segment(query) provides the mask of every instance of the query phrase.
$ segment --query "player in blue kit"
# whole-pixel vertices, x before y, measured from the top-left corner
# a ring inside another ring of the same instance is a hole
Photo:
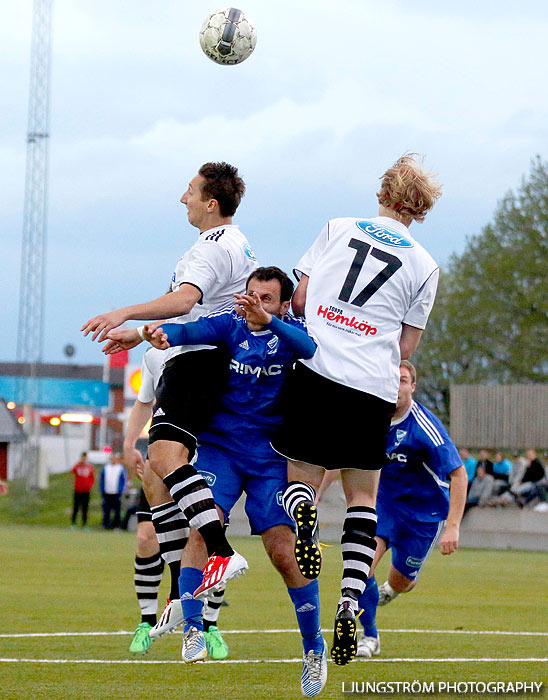
[[[236,295],[237,311],[231,308],[186,324],[165,324],[160,328],[144,326],[144,337],[161,349],[178,345],[208,344],[227,348],[231,356],[228,384],[220,410],[209,425],[198,437],[198,459],[194,467],[206,478],[223,520],[227,521],[232,508],[242,493],[246,492],[246,509],[252,533],[261,535],[267,553],[286,584],[295,609],[304,647],[301,685],[304,696],[317,695],[324,686],[327,675],[326,646],[321,632],[318,582],[306,579],[300,572],[294,557],[295,538],[293,522],[284,511],[281,497],[287,485],[287,463],[270,446],[270,440],[282,421],[281,400],[286,374],[298,358],[311,358],[317,346],[306,332],[302,321],[287,315],[294,285],[287,276],[276,267],[258,269],[249,276],[245,295]],[[182,655],[185,662],[190,663],[204,659],[206,655],[202,616],[202,568],[207,562],[207,551],[199,532],[191,530],[188,544],[183,551],[179,589],[185,621]]]
[[[358,601],[363,612],[359,618],[365,631],[358,641],[357,656],[369,658],[380,653],[380,641],[376,625],[376,605],[385,605],[401,594],[414,589],[421,569],[439,539],[442,554],[452,554],[458,547],[460,525],[466,500],[467,488],[466,470],[456,448],[440,420],[429,410],[413,399],[416,383],[416,370],[408,360],[400,363],[400,384],[396,408],[387,439],[387,460],[382,468],[377,499],[378,526],[376,535],[377,549],[365,590]],[[378,588],[374,573],[378,562],[390,547],[392,551],[392,562],[387,581]]]

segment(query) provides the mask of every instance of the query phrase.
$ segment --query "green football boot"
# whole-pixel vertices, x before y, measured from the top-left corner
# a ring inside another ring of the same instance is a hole
[[[149,623],[143,622],[138,625],[130,646],[129,651],[134,654],[142,654],[147,652],[153,640],[149,635],[149,633],[152,627]]]
[[[204,631],[204,635],[206,643],[207,652],[209,657],[215,660],[224,660],[228,655],[229,651],[228,647],[219,630],[216,626],[210,626],[208,632]]]

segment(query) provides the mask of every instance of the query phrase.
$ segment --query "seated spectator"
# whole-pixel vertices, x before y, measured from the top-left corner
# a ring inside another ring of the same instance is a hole
[[[486,449],[481,449],[479,453],[479,460],[477,466],[482,466],[485,470],[486,475],[493,476],[493,464],[489,457],[489,451]]]
[[[516,501],[520,506],[524,506],[538,496],[542,496],[542,483],[546,476],[544,467],[541,461],[537,458],[536,451],[530,448],[526,453],[529,463],[523,474],[521,481],[513,483],[510,490],[515,497]]]
[[[476,475],[470,486],[465,508],[465,513],[472,507],[477,505],[482,506],[486,505],[492,494],[494,479],[492,475],[486,473],[486,467],[482,464],[478,463],[476,470]]]
[[[512,468],[509,477],[509,484],[510,488],[506,490],[497,498],[492,503],[492,505],[500,506],[517,505],[515,497],[511,489],[514,484],[519,484],[528,465],[528,460],[517,451],[512,458]]]
[[[507,459],[505,459],[503,453],[498,450],[495,455],[495,460],[493,463],[493,475],[495,478],[495,480],[503,481],[505,484],[509,484],[510,475],[512,471],[512,463]]]
[[[459,453],[466,471],[468,479],[468,491],[469,491],[473,480],[476,474],[476,469],[478,462],[478,460],[471,456],[470,452],[468,448],[460,448]]]

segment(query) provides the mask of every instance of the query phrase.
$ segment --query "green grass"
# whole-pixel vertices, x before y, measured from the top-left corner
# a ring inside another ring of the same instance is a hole
[[[548,600],[545,589],[546,554],[463,550],[449,558],[433,553],[416,590],[378,611],[383,649],[378,661],[356,661],[345,667],[329,666],[329,682],[320,697],[326,700],[343,698],[342,682],[381,681],[547,681],[548,664],[540,662],[387,662],[395,658],[518,658],[547,657],[548,637],[423,633],[385,630],[492,630],[548,632]],[[132,635],[0,638],[0,659],[62,659],[73,663],[54,664],[0,661],[2,699],[100,700],[121,699],[136,700],[220,700],[300,698],[300,663],[272,663],[267,660],[299,658],[302,652],[298,633],[277,634],[227,634],[231,660],[262,659],[264,663],[244,664],[212,663],[187,666],[179,662],[181,634],[169,635],[154,643],[149,653],[133,664],[76,664],[77,660],[134,661],[127,652]],[[74,530],[11,525],[2,527],[0,546],[0,610],[4,633],[132,631],[140,619],[131,580],[135,538],[131,533]],[[233,541],[250,562],[250,573],[229,585],[227,597],[231,605],[222,609],[220,626],[226,630],[295,629],[294,613],[281,579],[272,569],[257,537]],[[322,623],[329,644],[340,575],[340,552],[335,547],[327,549],[320,582],[323,605]],[[167,596],[167,581],[163,582],[161,601]],[[162,666],[150,661],[177,661]],[[410,698],[418,695],[391,695]]]
[[[21,480],[11,482],[9,498],[0,498],[0,524],[6,523],[42,525],[64,527],[70,520],[72,512],[74,476],[69,472],[49,476],[49,489],[27,489],[25,482]],[[100,469],[96,468],[95,472],[96,480],[91,495],[88,516],[88,526],[97,529],[101,528],[101,498],[98,485]],[[77,523],[81,523],[81,516],[79,512]]]

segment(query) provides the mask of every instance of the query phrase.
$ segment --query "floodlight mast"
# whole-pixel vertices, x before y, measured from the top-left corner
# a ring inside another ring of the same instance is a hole
[[[26,478],[28,487],[43,485],[40,477],[39,428],[39,418],[35,406],[39,402],[37,368],[43,357],[45,276],[45,263],[48,199],[49,131],[49,107],[50,85],[52,10],[53,0],[33,0],[33,8],[26,162],[20,282],[19,313],[16,356],[19,362],[29,363],[29,376],[23,397],[24,380],[19,383],[18,403],[25,403],[24,412],[28,439],[21,453],[20,477]]]
[[[21,259],[19,314],[17,344],[17,361],[33,363],[41,362],[43,353],[45,275],[45,263],[48,199],[49,113],[52,0],[33,0],[33,13],[26,163],[23,228]]]

